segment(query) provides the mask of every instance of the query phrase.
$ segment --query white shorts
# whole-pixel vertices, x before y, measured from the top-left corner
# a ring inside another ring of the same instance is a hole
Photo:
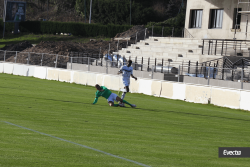
[[[112,102],[116,101],[117,103],[116,97],[118,96],[114,93],[112,93],[107,100],[108,102]]]
[[[123,84],[125,87],[130,85],[130,78],[125,78],[124,76],[123,80]]]

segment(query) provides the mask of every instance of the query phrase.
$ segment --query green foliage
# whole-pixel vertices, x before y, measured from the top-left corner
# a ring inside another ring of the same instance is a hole
[[[76,12],[78,12],[82,18],[83,17],[85,16],[84,11],[84,0],[76,0],[76,4],[75,7]]]
[[[151,31],[153,25],[154,27],[154,33],[158,33],[161,32],[162,35],[162,31],[159,30],[163,27],[164,27],[164,36],[171,36],[172,34],[172,30],[174,29],[174,33],[173,35],[176,37],[180,37],[182,36],[182,32],[185,25],[185,12],[183,9],[183,11],[176,16],[177,17],[171,18],[170,18],[162,22],[148,22],[147,26]]]
[[[130,1],[128,0],[96,0],[92,2],[92,18],[95,22],[103,24],[120,24],[118,25],[130,24]],[[154,21],[160,20],[156,13],[150,5],[148,5],[152,3],[139,3],[136,1],[132,1],[131,6],[131,15],[132,17],[131,24],[137,25],[144,24],[152,20],[156,20]],[[85,9],[84,0],[76,0],[75,10],[79,13],[83,18]],[[90,6],[90,0],[86,0],[86,17],[89,18]]]
[[[23,32],[39,33],[41,33],[41,22],[39,21],[27,21],[25,22],[21,22],[19,25],[20,31]]]
[[[133,26],[125,25],[120,25],[110,24],[106,25],[96,24],[89,24],[70,22],[64,22],[32,21],[27,21],[25,22],[21,22],[19,26],[21,32],[26,32],[38,34],[47,34],[66,33],[70,33],[76,36],[91,37],[100,36],[112,38],[118,33],[120,33],[126,31],[132,27]],[[162,28],[164,25],[164,30],[163,35],[166,36],[171,36],[172,34],[172,29],[176,24],[172,24],[175,23],[179,23],[172,19],[169,19],[167,23],[165,22],[159,23],[151,22],[146,26],[151,32],[152,28],[152,25],[154,25],[154,34],[162,34]],[[182,34],[182,27],[180,26],[181,27],[176,26],[174,32],[174,36],[181,36]],[[14,23],[6,23],[6,32],[10,32],[14,30]],[[0,28],[2,31],[3,24],[2,20],[1,22],[0,20]],[[166,26],[166,25],[170,25],[171,26]]]
[[[91,37],[100,36],[112,38],[113,37],[118,33],[124,32],[125,31],[131,28],[133,26],[123,25],[117,25],[111,24],[107,25],[95,24],[89,24],[70,22],[57,22],[31,21],[27,21],[25,22],[20,22],[19,27],[21,32],[26,32],[38,34],[46,34],[67,33],[72,33],[73,35],[87,37]],[[14,30],[14,23],[6,23],[6,32],[10,32]],[[0,22],[0,29],[3,30],[3,23],[1,19]]]
[[[167,20],[160,22],[148,22],[147,26],[153,26],[151,25],[160,26],[173,27],[178,28],[176,27],[181,28],[181,27],[183,28],[185,24],[185,13],[183,12],[181,13],[179,13],[176,17],[167,19]]]
[[[8,22],[6,22],[5,25],[5,32],[10,32],[14,31],[14,23]],[[0,30],[3,31],[4,24],[2,19],[0,19]]]
[[[25,41],[28,41],[33,44],[38,44],[42,41],[64,41],[82,43],[87,43],[89,42],[89,38],[94,38],[97,40],[110,41],[110,38],[106,37],[105,39],[103,36],[91,37],[73,36],[56,35],[50,34],[41,34],[25,33],[21,32],[23,33],[15,34],[9,33],[5,33],[5,35],[4,39],[0,39],[0,48],[2,48],[6,46],[6,45],[15,44]],[[0,38],[2,38],[2,34],[0,34]]]

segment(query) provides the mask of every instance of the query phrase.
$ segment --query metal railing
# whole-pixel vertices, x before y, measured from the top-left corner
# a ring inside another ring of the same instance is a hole
[[[0,61],[17,63],[33,65],[38,65],[51,67],[60,68],[67,68],[67,63],[69,60],[69,56],[65,56],[56,54],[38,53],[30,52],[9,51],[6,51],[0,50]]]
[[[131,60],[131,57],[122,57],[118,55],[105,56],[98,54],[92,54],[81,52],[73,52],[68,55],[70,56],[65,56],[56,54],[40,53],[29,52],[9,51],[0,50],[0,61],[17,63],[43,66],[59,68],[67,68],[67,64],[70,63],[84,64],[96,66],[106,66],[114,68],[119,68],[123,65],[125,65],[128,60]],[[152,66],[155,67],[154,71],[164,73],[172,73],[171,70],[176,74],[176,69],[178,69],[180,65],[183,66],[188,66],[201,65],[197,62],[192,62],[174,61],[171,59],[143,58],[145,57],[136,57],[132,59],[133,63],[133,67],[135,70],[146,71],[148,72],[152,70]]]
[[[223,68],[218,66],[220,59],[214,61],[214,63],[208,62],[201,63],[195,62],[173,62],[168,60],[160,59],[161,60],[147,58],[149,59],[144,60],[142,56],[140,59],[136,57],[132,65],[135,70],[147,72],[151,72],[153,77],[154,73],[171,74],[178,77],[178,82],[181,76],[186,76],[210,79],[224,80],[238,82],[250,82],[250,69],[248,68],[250,60],[246,59],[242,59],[237,61],[233,63],[228,59],[224,59],[223,64]],[[88,65],[86,70],[88,71],[95,66],[99,66],[106,67],[106,71],[103,71],[103,73],[108,73],[108,68],[117,68],[117,72],[121,66],[126,64],[126,63],[129,58],[121,57],[115,57],[113,55],[111,60],[106,57],[101,56],[99,59],[99,54],[89,54],[81,53],[77,54],[77,57],[73,57],[76,53],[72,54],[68,56],[64,56],[55,54],[37,53],[30,52],[4,51],[0,50],[0,61],[10,62],[17,63],[33,65],[37,65],[58,68],[65,68],[72,69],[73,63],[80,64],[84,64]],[[70,63],[71,64],[70,68],[66,66]],[[226,64],[228,60],[228,64]]]
[[[234,69],[232,68],[223,68],[204,66],[182,66],[184,67],[180,68],[180,75],[184,75],[192,77],[206,78],[206,79],[210,78],[211,79],[225,80],[239,82],[239,81],[244,82],[250,82],[250,69],[246,68],[241,68],[239,67]]]
[[[123,63],[125,65],[128,60],[132,60],[132,61],[134,65],[134,69],[137,70],[145,71],[151,67],[152,65],[158,68],[158,67],[165,68],[173,67],[178,68],[180,64],[181,65],[193,65],[200,64],[202,63],[194,62],[190,62],[192,61],[187,62],[181,61],[174,61],[171,59],[163,59],[146,57],[145,59],[142,55],[142,57],[133,57],[133,60],[130,56],[128,57],[124,57],[126,56],[121,57],[120,55],[109,55],[107,58],[107,56],[97,60],[94,61],[96,62],[95,65],[98,66],[102,66],[103,62],[110,60],[108,61],[113,63],[111,64],[116,64],[113,66],[119,66]],[[125,62],[122,61],[124,60]]]
[[[184,67],[179,69],[185,69],[182,71],[180,71],[180,75],[185,75],[190,77],[203,78],[206,80],[197,80],[190,79],[191,83],[193,83],[197,84],[197,82],[202,82],[202,84],[209,85],[227,87],[239,89],[246,89],[250,90],[248,86],[245,87],[244,84],[249,83],[250,83],[250,69],[238,68],[234,69],[230,68],[226,68],[208,67],[201,66],[197,67],[192,67]],[[220,82],[222,81],[226,81],[237,82],[241,84],[230,83]],[[190,72],[189,73],[187,72],[187,68],[191,68]],[[217,81],[212,83],[212,79]]]
[[[248,40],[238,40],[220,39],[203,39],[202,52],[202,54],[214,55],[229,56],[227,55],[234,56],[248,56],[249,58],[250,54],[249,50],[250,48],[250,41]]]
[[[208,85],[213,84],[211,79],[228,81],[239,82],[236,87],[231,85],[229,87],[240,89],[248,89],[248,87],[242,83],[250,83],[250,71],[248,68],[247,59],[245,64],[236,65],[238,62],[235,63],[234,68],[223,68],[217,67],[219,63],[212,65],[211,62],[208,66],[208,62],[204,63],[192,62],[180,63],[174,66],[174,62],[160,60],[164,63],[156,63],[154,58],[154,63],[150,63],[150,60],[148,61],[139,62],[138,59],[132,65],[135,70],[145,72],[143,75],[147,74],[147,78],[155,79],[155,77],[159,79],[159,76],[163,78],[161,79],[179,82],[183,82],[185,76],[200,78],[204,78],[203,83]],[[65,68],[72,69],[73,65],[79,68],[79,64],[86,64],[86,66],[83,66],[85,71],[89,71],[98,72],[109,74],[116,74],[121,66],[125,65],[126,61],[114,60],[110,60],[104,57],[100,58],[92,58],[92,54],[88,54],[88,57],[80,57],[81,54],[79,52],[79,57],[73,57],[73,54],[70,56],[52,55],[54,54],[37,53],[27,52],[29,53],[21,52],[14,52],[0,51],[0,61],[4,61],[8,62],[19,63],[44,66],[58,68]],[[93,66],[101,66],[105,68],[98,68],[102,71],[92,71],[95,70],[99,70]],[[195,83],[198,79],[192,79],[191,83]],[[155,75],[158,73],[161,73],[161,75]],[[127,60],[124,57],[123,60]]]

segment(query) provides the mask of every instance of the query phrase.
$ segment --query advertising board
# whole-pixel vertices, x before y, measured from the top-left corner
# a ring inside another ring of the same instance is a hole
[[[6,8],[6,13],[5,22],[18,22],[25,21],[26,9],[26,2],[16,1],[7,1]]]

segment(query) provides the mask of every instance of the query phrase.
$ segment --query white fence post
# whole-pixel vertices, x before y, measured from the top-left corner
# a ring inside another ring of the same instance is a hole
[[[243,89],[243,69],[242,67],[241,74],[241,89]]]
[[[151,68],[152,74],[151,75],[151,79],[153,79],[153,78],[155,67],[156,66],[152,65],[152,70]]]
[[[107,58],[106,65],[106,74],[108,74],[108,64],[109,60]]]
[[[56,61],[54,62],[55,64],[55,68],[57,68],[57,66],[58,54],[56,56]]]
[[[110,51],[110,43],[109,41],[109,46],[108,55],[109,57]]]
[[[180,80],[180,66],[179,64],[178,75],[178,83]]]
[[[30,54],[30,52],[28,52],[27,64],[29,64]]]
[[[42,67],[43,57],[44,54],[42,53],[41,65]]]
[[[119,41],[118,39],[117,48],[117,53],[119,50]]]
[[[6,55],[6,51],[4,51],[4,61],[5,63]]]
[[[17,52],[16,50],[15,62],[16,63],[17,56]]]
[[[100,59],[101,52],[101,48],[100,46],[99,58]]]
[[[210,66],[208,69],[208,81],[207,85],[209,85],[210,77]]]
[[[135,45],[137,42],[137,36],[138,32],[136,32],[136,38]]]
[[[90,57],[88,57],[88,71],[90,71]]]
[[[71,71],[72,69],[72,61],[73,61],[71,56]]]

